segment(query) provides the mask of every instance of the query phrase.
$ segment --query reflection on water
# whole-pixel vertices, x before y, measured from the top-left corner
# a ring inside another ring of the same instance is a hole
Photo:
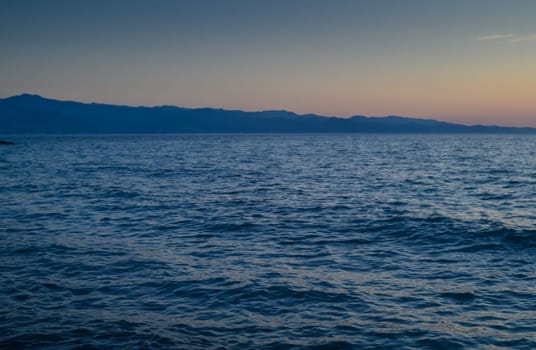
[[[314,346],[329,348],[536,348],[536,202],[536,138],[532,136],[444,135],[115,135],[106,136],[12,136],[17,145],[0,149],[0,272],[0,348],[35,347],[76,348],[81,344],[96,348],[286,348]]]

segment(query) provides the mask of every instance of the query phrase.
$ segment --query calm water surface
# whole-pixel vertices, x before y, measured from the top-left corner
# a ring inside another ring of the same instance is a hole
[[[466,349],[536,348],[536,136],[438,135],[191,135],[111,136],[11,136],[18,144],[0,148],[0,348],[117,349],[145,348],[164,349],[363,349],[372,348],[413,349]]]

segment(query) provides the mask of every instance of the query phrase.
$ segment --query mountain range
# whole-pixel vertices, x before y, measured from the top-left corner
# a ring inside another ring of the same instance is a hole
[[[402,117],[398,116],[376,117],[355,116],[348,118],[331,117],[312,114],[299,115],[295,113],[282,110],[251,112],[210,108],[185,108],[173,106],[141,107],[53,100],[36,95],[24,94],[0,99],[0,133],[8,134],[17,133],[315,133],[319,132],[334,133],[346,132],[351,133],[363,132],[378,133],[536,133],[536,128],[524,128],[476,125],[470,126],[433,120]]]

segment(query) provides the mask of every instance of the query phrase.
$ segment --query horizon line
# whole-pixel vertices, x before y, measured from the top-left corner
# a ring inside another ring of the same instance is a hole
[[[83,104],[90,105],[94,104],[99,105],[104,105],[120,107],[141,108],[161,108],[168,107],[180,109],[200,110],[205,109],[218,110],[232,112],[254,113],[273,112],[281,112],[293,114],[300,117],[305,116],[314,116],[326,118],[349,119],[359,117],[372,119],[377,118],[399,118],[432,121],[455,125],[459,125],[471,127],[494,127],[520,129],[536,129],[536,126],[509,126],[494,124],[473,124],[458,122],[448,121],[431,117],[424,117],[408,116],[397,114],[390,114],[381,116],[360,114],[353,114],[349,116],[325,115],[311,112],[309,113],[299,113],[285,109],[269,109],[263,110],[261,109],[251,110],[236,108],[210,107],[206,106],[200,107],[185,107],[177,105],[164,104],[158,105],[135,105],[111,103],[91,101],[93,102],[87,102],[69,99],[62,99],[47,97],[39,94],[22,92],[18,94],[0,98],[0,100],[4,100],[17,97],[30,96],[52,101],[78,103]]]

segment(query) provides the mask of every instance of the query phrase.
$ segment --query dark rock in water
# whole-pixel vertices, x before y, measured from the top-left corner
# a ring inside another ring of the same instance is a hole
[[[0,145],[14,145],[14,142],[2,140],[0,140]]]

